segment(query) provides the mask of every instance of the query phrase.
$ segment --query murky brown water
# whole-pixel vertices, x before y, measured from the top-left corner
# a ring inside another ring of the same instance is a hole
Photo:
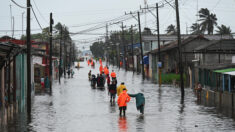
[[[27,131],[46,132],[50,131],[59,132],[110,132],[110,131],[117,132],[124,131],[128,132],[139,131],[153,132],[160,131],[226,131],[235,131],[235,120],[220,113],[213,107],[206,107],[202,105],[198,105],[196,102],[196,98],[191,89],[185,89],[185,97],[182,101],[180,94],[180,89],[169,85],[163,85],[160,89],[157,85],[147,81],[143,82],[140,75],[133,74],[132,72],[126,72],[123,70],[118,71],[116,68],[109,67],[116,70],[118,79],[118,84],[125,82],[129,93],[135,93],[140,92],[144,93],[146,99],[145,112],[144,117],[136,110],[135,99],[132,99],[128,104],[126,117],[119,117],[118,105],[110,105],[107,89],[102,90],[98,89],[92,89],[90,86],[87,75],[88,71],[92,68],[87,67],[85,63],[80,64],[85,67],[78,70],[76,68],[74,78],[66,79],[62,80],[61,86],[56,81],[53,86],[53,93],[51,97],[49,94],[36,95],[33,103],[32,110],[31,121],[27,121],[24,114],[19,115],[19,118],[11,122],[4,130],[7,131]],[[96,70],[92,69],[92,73],[98,74],[98,64]]]

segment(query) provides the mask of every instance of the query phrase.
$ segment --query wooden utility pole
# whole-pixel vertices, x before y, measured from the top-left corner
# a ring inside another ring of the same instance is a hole
[[[142,78],[145,79],[144,67],[143,54],[142,41],[141,28],[140,18],[140,14],[138,11],[138,18],[139,32],[139,36],[140,44],[141,54],[142,68],[141,67],[142,73]]]
[[[125,67],[125,71],[127,71],[127,67],[126,56],[126,48],[124,36],[124,30],[123,21],[122,24],[122,28],[121,26],[122,30],[122,44],[124,52],[123,56],[124,54],[123,58],[125,58],[123,60],[125,61],[123,62]]]
[[[72,41],[71,39],[70,45],[70,49],[69,58],[69,63],[71,69],[72,66]]]
[[[178,41],[178,45],[179,61],[179,67],[180,75],[181,93],[181,97],[184,97],[184,87],[183,72],[182,60],[181,45],[181,41],[180,26],[179,11],[178,4],[178,0],[175,0],[176,15],[177,25],[177,31]]]
[[[30,26],[30,13],[31,5],[30,0],[27,0],[27,26],[26,35],[27,41],[26,39],[27,47],[27,112],[30,116],[31,112],[31,36],[30,29],[31,31]]]
[[[67,58],[67,54],[66,41],[66,34],[64,32],[64,78],[66,78],[66,71],[67,61],[66,63]],[[65,27],[64,26],[64,28],[65,28]]]
[[[133,25],[131,25],[131,42],[132,46],[131,44],[132,49],[131,47],[132,56],[132,60],[133,70],[132,68],[134,74],[134,54],[133,50],[134,46],[133,48],[134,44],[133,33]]]
[[[159,13],[158,9],[159,7],[157,2],[156,4],[156,8],[157,22],[157,26],[158,40],[158,63],[161,63],[161,57],[160,54],[161,56],[160,51],[160,36],[159,21]],[[158,64],[158,77],[159,87],[161,86],[161,66],[159,66],[161,64]]]
[[[59,83],[61,83],[61,82],[60,79],[61,80],[62,66],[61,68],[62,62],[62,41],[63,29],[61,24],[60,40],[60,56],[59,67]]]
[[[49,73],[50,87],[50,94],[52,91],[52,26],[53,24],[52,13],[50,13],[50,34],[49,32],[50,37],[49,38],[50,48],[49,61],[50,59],[49,67],[50,75]]]

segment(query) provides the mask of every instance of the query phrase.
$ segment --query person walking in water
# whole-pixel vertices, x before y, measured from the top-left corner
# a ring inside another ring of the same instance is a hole
[[[144,114],[144,108],[145,102],[145,98],[143,93],[138,93],[136,94],[127,94],[131,97],[135,97],[136,101],[136,106],[138,111],[139,109],[140,113]]]
[[[117,88],[117,93],[118,97],[123,90],[124,89],[126,89],[127,92],[126,85],[125,87],[124,82],[122,82],[121,85],[120,84]]]
[[[119,115],[122,116],[122,112],[123,112],[123,116],[125,116],[126,113],[125,112],[127,108],[127,104],[130,100],[131,99],[129,95],[127,93],[126,89],[124,88],[122,92],[120,94],[117,101],[119,107],[120,113]]]
[[[112,80],[116,79],[116,72],[115,74],[114,70],[112,70],[111,74],[110,74],[112,78]]]
[[[112,103],[113,102],[114,103],[115,102],[116,92],[117,87],[116,86],[115,81],[112,81],[111,85],[107,88],[109,88],[110,98],[110,102]]]

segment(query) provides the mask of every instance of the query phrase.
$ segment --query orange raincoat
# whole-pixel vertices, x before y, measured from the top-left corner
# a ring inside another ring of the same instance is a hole
[[[127,102],[129,102],[131,98],[130,97],[127,93],[125,89],[118,97],[117,104],[118,102],[119,107],[127,106]]]

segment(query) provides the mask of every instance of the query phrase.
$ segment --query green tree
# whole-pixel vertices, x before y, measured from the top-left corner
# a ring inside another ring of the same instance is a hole
[[[215,25],[216,27],[217,23],[217,19],[216,14],[210,13],[210,11],[206,8],[201,8],[199,12],[199,17],[200,17],[199,21],[201,21],[200,25],[201,29],[203,32],[207,31],[209,35],[210,34],[213,34],[214,28]]]
[[[222,24],[221,26],[217,26],[218,30],[216,30],[217,34],[226,35],[231,35],[231,31],[232,32],[229,26],[227,28],[226,26]]]
[[[165,30],[167,34],[175,35],[177,33],[177,29],[176,29],[175,25],[172,24],[168,26],[166,30]]]
[[[200,28],[200,25],[197,23],[193,23],[191,27],[190,26],[191,30],[190,29],[191,33],[192,34],[203,34],[203,33]]]
[[[94,56],[95,57],[97,58],[105,56],[104,55],[104,49],[105,45],[104,42],[100,41],[102,42],[95,42],[91,45],[93,46],[90,46],[90,49],[92,53]]]

